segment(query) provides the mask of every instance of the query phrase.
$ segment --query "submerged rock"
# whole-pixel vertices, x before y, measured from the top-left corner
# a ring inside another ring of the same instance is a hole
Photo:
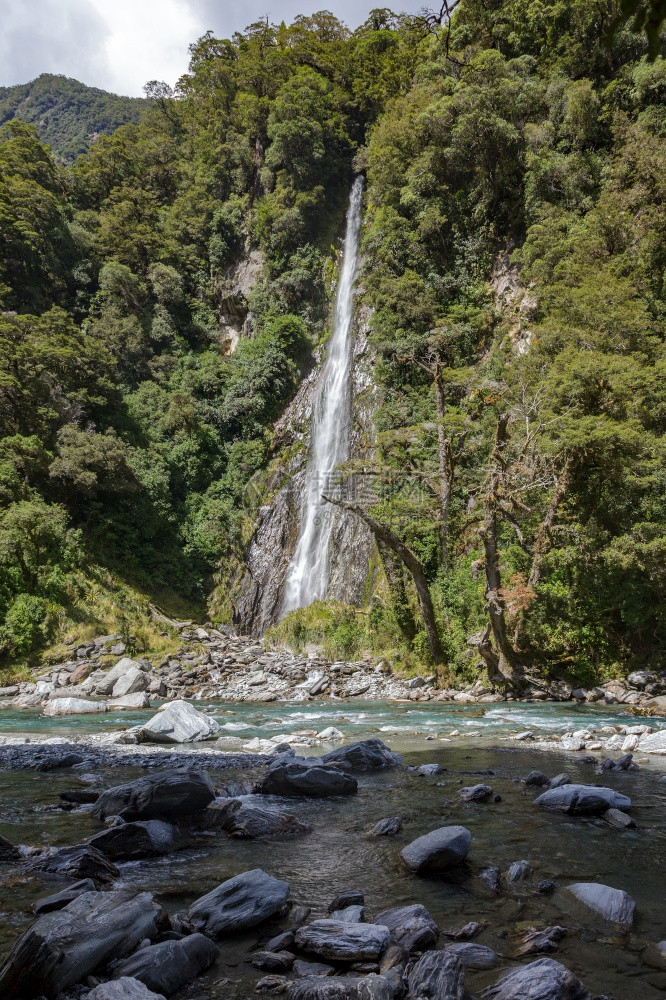
[[[403,818],[398,816],[384,818],[378,821],[371,831],[370,835],[374,837],[385,836],[393,836],[400,832],[403,826]]]
[[[508,871],[508,881],[511,883],[521,881],[531,875],[533,870],[531,864],[526,860],[520,860],[511,864]]]
[[[349,923],[341,920],[321,919],[299,929],[295,936],[295,944],[298,949],[325,959],[353,962],[366,961],[376,961],[388,947],[390,942],[390,933],[388,927],[377,924]]]
[[[169,940],[142,948],[116,966],[114,972],[115,977],[134,977],[150,989],[167,996],[179,989],[214,963],[218,955],[218,949],[209,938],[201,934],[196,933],[178,940]]]
[[[259,791],[264,794],[271,794],[287,796],[302,796],[323,797],[354,794],[358,789],[358,784],[354,777],[335,767],[329,767],[298,762],[280,761],[273,765],[259,786]]]
[[[389,928],[392,941],[402,946],[407,952],[420,951],[430,947],[436,943],[439,936],[439,931],[436,923],[426,908],[419,903],[407,906],[397,907],[382,912],[375,917],[375,923],[383,925]]]
[[[256,926],[283,910],[289,900],[290,890],[288,883],[278,880],[258,868],[238,875],[226,881],[193,903],[188,912],[188,919],[193,928],[213,937],[244,930]]]
[[[87,892],[96,891],[96,886],[92,879],[85,879],[74,883],[58,893],[53,894],[38,900],[34,907],[35,914],[39,915],[62,909],[79,896]]]
[[[479,995],[488,1000],[591,1000],[589,993],[575,975],[558,962],[548,958],[542,958],[528,965],[512,970]]]
[[[128,821],[155,819],[189,820],[192,814],[204,809],[215,797],[215,790],[206,771],[180,769],[146,776],[128,784],[116,786],[102,793],[93,807],[92,816],[101,821],[110,816],[117,815]]]
[[[134,860],[167,854],[184,846],[184,839],[180,831],[172,824],[159,820],[144,821],[125,823],[105,830],[91,838],[90,845],[100,850],[105,856],[114,861]]]
[[[329,752],[322,757],[323,763],[345,763],[354,771],[363,772],[398,767],[402,762],[402,756],[393,752],[381,739],[373,738],[354,743]]]
[[[626,927],[632,927],[636,908],[636,904],[633,898],[623,891],[600,883],[588,882],[586,883],[576,883],[567,887],[567,891],[573,894],[575,898],[610,922],[616,923]]]
[[[156,933],[156,918],[160,910],[149,893],[137,894],[131,890],[85,893],[60,910],[42,916],[18,939],[0,972],[0,995],[5,1000],[22,1000],[43,995],[52,996],[79,982],[113,958],[122,957],[134,949],[145,938],[153,938]]]
[[[464,787],[459,790],[459,794],[463,802],[486,802],[493,794],[493,787],[483,784],[478,784],[473,786]]]
[[[254,838],[284,834],[296,835],[311,832],[312,827],[291,814],[267,808],[257,803],[256,796],[215,800],[207,809],[203,819],[204,825],[209,827],[213,825],[226,831],[230,836],[238,838]]]
[[[460,865],[467,857],[472,841],[471,833],[464,826],[446,826],[430,832],[414,840],[401,851],[401,858],[409,870],[418,873],[424,872],[439,873],[447,871]]]
[[[464,992],[464,969],[459,957],[447,951],[428,951],[423,954],[410,971],[408,978],[408,1000],[463,1000]]]
[[[609,788],[577,784],[565,784],[542,793],[535,801],[538,806],[549,811],[565,813],[569,815],[588,816],[600,816],[610,808],[615,808],[625,811],[630,811],[632,804],[630,798]]]
[[[150,742],[167,743],[186,743],[202,741],[215,738],[220,730],[219,724],[213,719],[193,707],[190,703],[181,700],[172,702],[141,727],[140,734],[143,739]]]

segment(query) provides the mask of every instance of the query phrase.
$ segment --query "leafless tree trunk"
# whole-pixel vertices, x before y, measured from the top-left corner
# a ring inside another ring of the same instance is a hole
[[[423,566],[413,551],[386,525],[378,521],[363,508],[356,504],[335,499],[323,495],[323,499],[359,516],[370,529],[378,543],[382,543],[395,553],[405,566],[413,580],[416,590],[422,617],[428,640],[430,653],[434,662],[441,663],[445,660],[439,637],[433,603]]]

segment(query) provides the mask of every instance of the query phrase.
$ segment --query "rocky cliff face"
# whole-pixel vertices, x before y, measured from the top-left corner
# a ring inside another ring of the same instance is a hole
[[[323,372],[323,351],[313,371],[303,382],[296,396],[276,426],[276,436],[280,446],[263,493],[269,499],[258,509],[256,529],[248,549],[245,572],[234,594],[234,622],[250,634],[260,635],[279,618],[285,574],[298,539],[299,518],[304,494],[309,430],[314,398]],[[334,523],[330,548],[331,556],[329,598],[359,605],[368,587],[373,541],[367,528],[356,518],[339,510]],[[361,313],[356,318],[354,361],[352,376],[352,412],[351,457],[356,457],[365,443],[372,438],[373,387],[370,356],[367,343],[367,317]]]

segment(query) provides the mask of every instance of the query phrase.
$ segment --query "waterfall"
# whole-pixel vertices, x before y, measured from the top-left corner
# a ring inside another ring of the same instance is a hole
[[[326,597],[329,580],[329,546],[336,509],[320,496],[333,490],[335,467],[349,458],[349,439],[351,416],[350,376],[353,352],[351,331],[354,293],[362,210],[363,178],[359,175],[353,182],[347,218],[342,266],[337,291],[334,327],[328,347],[328,352],[313,407],[310,445],[299,525],[298,541],[286,573],[281,615]]]

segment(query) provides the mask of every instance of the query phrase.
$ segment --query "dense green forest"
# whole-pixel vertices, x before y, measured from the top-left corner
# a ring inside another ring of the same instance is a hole
[[[110,135],[121,125],[138,122],[147,103],[145,99],[120,96],[87,86],[63,75],[41,74],[38,78],[26,84],[0,88],[0,126],[14,119],[35,125],[41,141],[50,146],[54,157],[62,163],[71,163],[81,154],[87,152],[99,135]]]
[[[341,651],[392,650],[411,662],[437,661],[468,677],[483,659],[491,675],[516,680],[523,671],[560,672],[584,680],[662,661],[666,646],[666,519],[665,496],[666,64],[640,26],[624,24],[616,0],[526,3],[521,0],[462,0],[450,22],[377,10],[353,33],[326,12],[277,26],[261,21],[226,41],[206,35],[192,46],[190,69],[174,91],[155,85],[142,119],[100,139],[71,166],[60,167],[31,124],[13,120],[0,128],[0,631],[6,661],[30,657],[69,628],[142,616],[148,598],[222,613],[254,524],[247,484],[258,484],[275,448],[273,428],[327,333],[338,238],[353,171],[366,172],[367,200],[360,296],[369,313],[379,397],[375,437],[359,460],[373,487],[350,515],[367,519],[379,540],[385,580],[363,617],[344,607],[293,613],[281,633],[338,635]],[[247,300],[251,332],[230,355],[223,321],[236,266],[254,256],[261,272]],[[427,607],[417,600],[413,581],[424,583]]]

